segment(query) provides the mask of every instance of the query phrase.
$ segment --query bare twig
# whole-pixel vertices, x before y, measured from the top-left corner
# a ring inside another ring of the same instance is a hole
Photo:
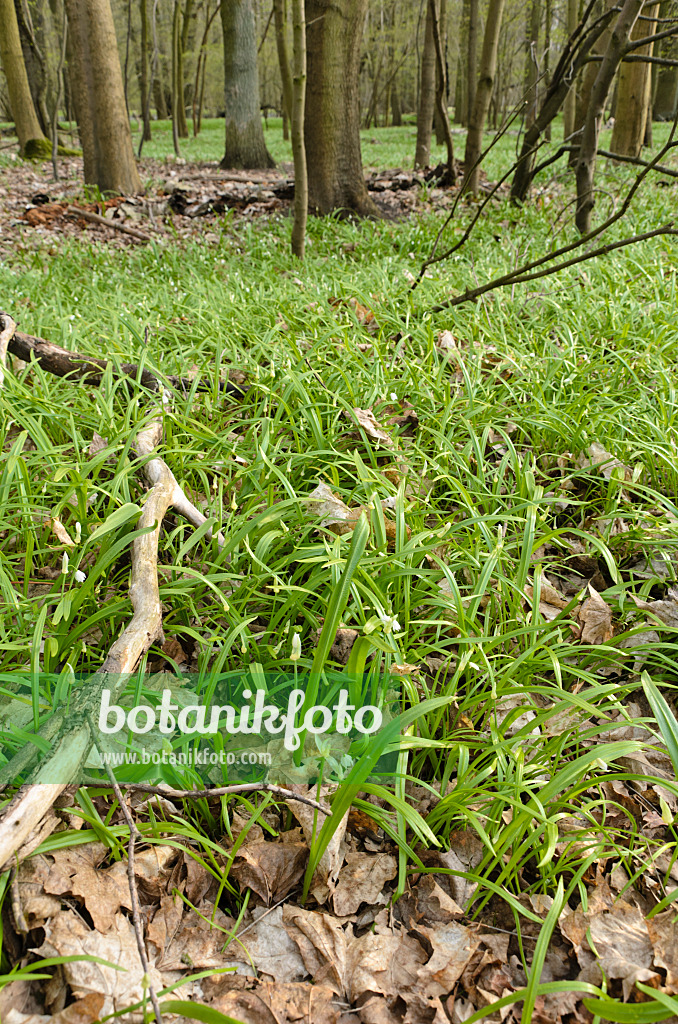
[[[128,860],[127,872],[128,876],[128,883],[132,906],[132,918],[139,956],[144,974],[144,983],[147,987],[155,1016],[156,1024],[162,1024],[162,1017],[157,995],[150,979],[149,965],[145,947],[138,892],[135,875],[135,842],[137,837],[141,837],[124,797],[110,767],[106,765],[107,771],[113,789],[129,829]]]
[[[297,794],[292,791],[280,786],[268,783],[245,783],[222,787],[218,787],[201,790],[175,790],[168,787],[142,783],[125,785],[126,789],[162,796],[168,799],[204,799],[248,793],[267,792],[284,799],[303,803],[324,814],[332,813],[320,803],[308,797]],[[93,781],[91,785],[106,786],[103,782]]]
[[[0,314],[0,389],[4,386],[4,372],[6,365],[8,347],[16,331],[16,324],[10,316]]]
[[[65,212],[67,216],[80,217],[93,223],[117,230],[127,234],[141,241],[151,241],[152,239],[150,235],[113,220],[104,217],[92,212],[84,210],[79,207],[72,206],[68,206]]]
[[[465,292],[432,308],[431,312],[438,312],[461,304],[468,301],[474,301],[481,296],[497,288],[533,280],[553,274],[574,264],[602,255],[619,248],[662,234],[678,234],[672,221],[652,231],[639,234],[585,253],[583,255],[542,270],[545,265],[586,245],[604,232],[627,212],[634,196],[648,173],[658,165],[665,154],[678,144],[674,139],[678,122],[674,122],[669,138],[653,159],[644,166],[637,175],[619,209],[594,229],[573,242],[560,247],[501,276]]]

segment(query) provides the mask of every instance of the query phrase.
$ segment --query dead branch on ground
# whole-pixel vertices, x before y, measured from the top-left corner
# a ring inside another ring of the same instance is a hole
[[[116,230],[129,235],[140,241],[151,241],[153,236],[130,227],[122,223],[102,216],[93,212],[87,211],[79,207],[72,206],[68,206],[65,211],[65,215],[73,217],[80,217],[87,221]]]

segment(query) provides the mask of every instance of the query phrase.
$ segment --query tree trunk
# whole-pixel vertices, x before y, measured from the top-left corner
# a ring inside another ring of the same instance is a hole
[[[304,133],[305,98],[306,88],[306,30],[304,6],[304,0],[292,0],[293,36],[293,90],[291,110],[291,129],[295,179],[294,218],[291,241],[293,254],[300,259],[304,259],[305,238],[308,209],[308,182]]]
[[[575,130],[575,118],[576,88],[573,86],[568,92],[565,101],[563,112],[563,134],[564,140],[568,140]],[[578,22],[578,0],[567,0],[567,32],[569,38],[576,29]]]
[[[172,97],[172,132],[174,153],[177,158],[181,158],[179,120],[181,110],[183,106],[183,99],[181,95],[181,87],[179,77],[182,66],[179,57],[181,46],[180,24],[181,20],[181,0],[174,0],[174,8],[172,24],[172,50],[171,73]]]
[[[253,0],[229,0],[221,4],[221,15],[223,34],[225,86],[225,153],[220,165],[224,169],[268,168],[276,165],[266,147],[261,120],[257,59],[257,49]]]
[[[148,59],[148,21],[147,0],[140,0],[141,37],[140,44],[140,94],[143,123],[143,141],[150,141],[151,137],[148,68],[149,64]]]
[[[678,102],[678,67],[673,67],[659,69],[657,88],[653,108],[653,119],[661,121],[673,120]]]
[[[612,31],[607,49],[601,63],[591,92],[590,101],[583,129],[576,169],[577,198],[576,225],[582,236],[591,231],[591,216],[595,203],[593,188],[599,134],[609,90],[622,58],[633,27],[643,6],[644,0],[625,0]]]
[[[390,97],[392,126],[394,127],[398,127],[402,126],[402,113],[400,99],[400,95],[397,84],[397,80],[394,79],[392,84]]]
[[[539,38],[541,18],[541,5],[540,0],[531,0],[526,35],[526,55],[524,88],[526,105],[525,123],[528,128],[535,121],[537,112],[537,99],[539,72]]]
[[[41,128],[34,106],[26,71],[13,0],[0,0],[0,57],[5,74],[10,107],[18,138],[21,154],[25,156],[38,155],[41,146],[45,149],[44,156],[49,157],[49,144]]]
[[[187,138],[189,134],[186,117],[185,74],[185,57],[188,47],[190,26],[193,4],[193,0],[186,0],[183,11],[181,32],[176,57],[177,62],[176,77],[179,103],[176,114],[177,131],[180,138]]]
[[[475,105],[477,85],[477,59],[478,37],[479,7],[479,0],[469,0],[469,10],[467,45],[467,87],[466,91],[467,99],[466,124],[470,126]]]
[[[482,152],[483,132],[493,90],[500,32],[505,0],[490,0],[484,34],[480,70],[473,113],[469,125],[466,142],[465,158],[464,191],[474,194],[478,191],[480,169],[478,162]]]
[[[447,156],[446,169],[443,182],[446,186],[456,185],[457,173],[454,156],[454,149],[450,123],[446,105],[447,81],[446,69],[436,0],[428,0],[431,13],[437,66],[436,107],[443,130],[445,140]]]
[[[619,72],[615,122],[609,150],[620,155],[636,157],[640,156],[644,141],[648,116],[651,116],[651,67],[649,63],[636,62],[622,63]],[[656,20],[649,20],[637,20],[630,39],[639,39],[653,34],[656,29]],[[657,18],[659,3],[645,7],[642,13],[653,19]],[[638,55],[652,55],[653,45],[652,43],[633,52]]]
[[[283,135],[286,140],[290,131],[284,133],[291,117],[293,101],[293,87],[287,45],[287,27],[285,7],[285,0],[273,0],[273,7],[275,23],[276,46],[283,93]]]
[[[439,0],[439,15],[438,19],[440,36],[440,42],[443,55],[444,85],[444,103],[447,108],[448,100],[448,84],[447,53],[447,0]],[[437,145],[446,143],[446,130],[439,111],[437,100],[434,112],[434,125]],[[440,89],[440,71],[436,58],[436,98]]]
[[[363,176],[360,137],[359,84],[360,50],[368,0],[306,0],[307,50],[307,80],[305,126],[305,139],[308,170],[310,209],[322,216],[336,210],[352,211],[365,216],[376,216],[378,212],[368,193]]]
[[[430,164],[430,158],[431,138],[435,101],[436,58],[433,34],[433,22],[431,10],[427,3],[425,26],[424,46],[422,51],[416,147],[414,164],[414,168],[427,168]]]
[[[511,201],[523,202],[526,198],[532,181],[535,152],[540,136],[557,115],[570,91],[574,88],[574,82],[580,69],[592,65],[585,62],[602,36],[609,37],[609,23],[614,16],[611,8],[604,19],[595,19],[592,25],[584,34],[574,52],[570,47],[569,40],[562,52],[535,122],[525,132],[511,190]]]
[[[575,110],[574,131],[576,135],[574,142],[577,147],[581,141],[581,135],[589,106],[593,88],[600,66],[599,60],[590,63],[585,67],[575,98]],[[592,54],[602,55],[606,52],[610,39],[614,23],[611,20],[592,49]],[[615,4],[616,0],[601,0],[601,8],[611,9]],[[572,168],[576,167],[577,157],[577,151],[570,152],[569,163]],[[596,9],[595,14],[602,13]]]
[[[42,9],[36,5],[33,10],[33,18],[27,6],[25,10],[20,0],[14,0],[16,14],[25,66],[35,110],[44,135],[49,137],[51,121],[47,104],[47,68],[46,63],[44,21]]]
[[[141,191],[141,183],[134,158],[130,128],[125,105],[123,83],[113,20],[109,0],[65,0],[69,26],[70,51],[77,117],[83,149],[85,182],[97,185],[102,192],[133,193]]]

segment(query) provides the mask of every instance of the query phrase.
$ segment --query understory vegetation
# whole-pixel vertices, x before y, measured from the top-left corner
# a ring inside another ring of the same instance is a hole
[[[440,213],[424,211],[399,221],[310,220],[304,264],[290,256],[288,217],[249,220],[230,214],[209,223],[216,241],[163,239],[124,249],[23,231],[0,272],[1,303],[24,331],[81,353],[193,379],[193,387],[164,401],[162,458],[225,544],[169,514],[160,533],[159,570],[165,641],[150,648],[129,690],[151,701],[165,685],[186,702],[210,700],[212,676],[255,666],[261,677],[310,673],[319,644],[327,643],[327,667],[376,694],[385,678],[407,726],[393,778],[372,775],[373,749],[345,757],[308,740],[301,759],[281,757],[262,778],[331,798],[334,813],[312,830],[304,896],[351,802],[398,861],[386,902],[434,871],[463,885],[463,925],[508,930],[525,983],[504,998],[524,1020],[559,1019],[556,1003],[575,991],[599,1020],[660,1020],[678,1012],[678,1001],[663,993],[622,1017],[628,973],[611,969],[577,982],[578,964],[542,975],[548,944],[576,910],[587,925],[587,885],[602,871],[652,919],[673,911],[678,836],[677,727],[672,714],[678,682],[678,415],[675,239],[661,237],[437,314],[430,308],[566,241],[573,232],[569,185],[545,178],[534,203],[522,208],[494,200],[469,243],[411,287],[440,227]],[[8,368],[0,395],[0,588],[0,681],[4,702],[22,702],[27,712],[14,749],[101,660],[130,619],[129,554],[144,493],[131,445],[157,411],[157,399],[109,370],[100,386],[67,383],[33,364]],[[270,795],[229,798],[246,824],[231,832],[225,799],[183,802],[181,816],[140,809],[136,826],[149,842],[185,850],[220,882],[218,901],[238,921],[248,902],[229,872],[251,829],[263,827],[269,840],[291,827],[288,810]],[[127,834],[95,785],[78,789],[71,815],[82,820],[43,841],[46,854],[98,840],[119,860]],[[653,228],[673,217],[676,185],[655,175],[608,240]],[[410,129],[374,129],[363,137],[366,166],[405,165]],[[618,166],[599,173],[599,213],[612,206],[632,175]],[[189,769],[167,768],[150,780],[190,789],[199,778]],[[486,164],[491,178],[510,162],[515,139],[503,140]],[[445,237],[459,237],[475,207],[462,201]],[[229,373],[248,389],[240,400],[219,390]],[[358,509],[370,526],[356,555]],[[470,1020],[499,1012],[497,998]]]

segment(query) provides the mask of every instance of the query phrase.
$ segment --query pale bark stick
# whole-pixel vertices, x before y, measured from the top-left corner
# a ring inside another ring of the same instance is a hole
[[[291,127],[295,182],[294,207],[294,219],[291,242],[293,254],[300,259],[304,259],[306,226],[308,211],[308,181],[304,132],[306,81],[306,30],[304,6],[303,0],[292,0],[293,26],[293,69]]]

